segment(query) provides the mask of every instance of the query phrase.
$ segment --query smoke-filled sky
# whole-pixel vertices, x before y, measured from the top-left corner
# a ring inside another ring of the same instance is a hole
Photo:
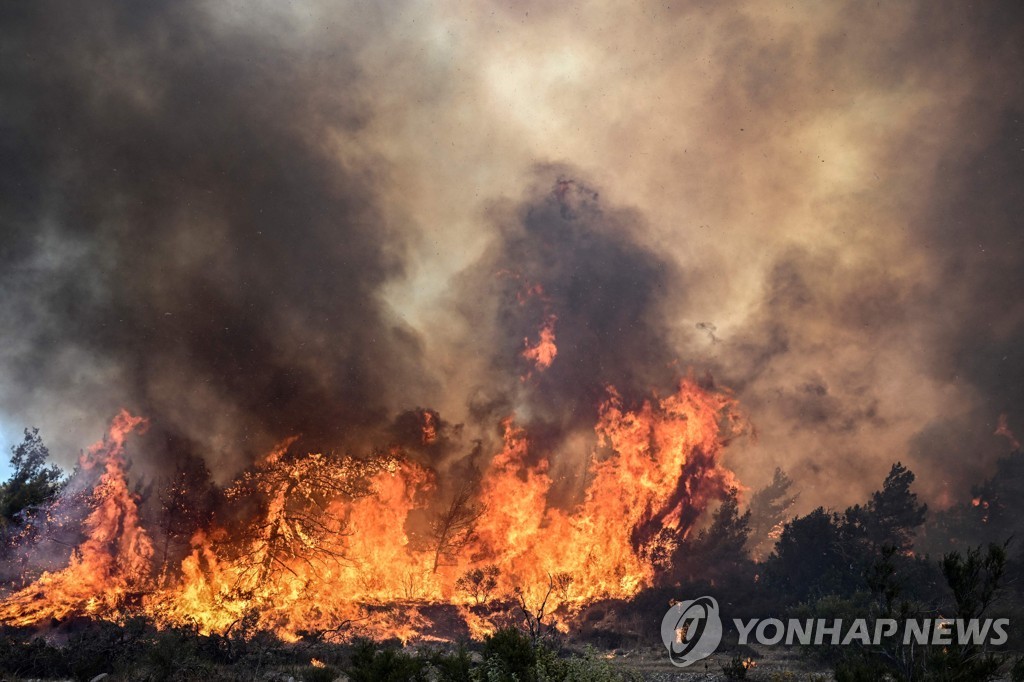
[[[6,436],[36,424],[60,461],[69,464],[121,405],[149,416],[169,449],[194,449],[223,477],[284,436],[299,434],[316,447],[363,447],[395,429],[404,411],[431,407],[449,424],[492,433],[500,417],[515,413],[569,469],[586,461],[586,430],[609,383],[636,400],[690,370],[734,391],[758,435],[731,445],[727,462],[749,487],[761,486],[780,465],[797,480],[803,506],[853,503],[875,488],[897,458],[910,465],[926,498],[939,507],[963,495],[1010,446],[993,432],[1002,413],[1011,429],[1024,430],[1024,236],[1024,18],[1019,3],[790,3],[278,2],[54,3],[39,1],[0,6],[0,426]],[[550,319],[559,351],[548,369],[533,368],[523,354]]]

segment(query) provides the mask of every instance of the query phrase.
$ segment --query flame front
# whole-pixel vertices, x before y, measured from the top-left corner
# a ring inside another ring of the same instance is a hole
[[[154,565],[152,545],[126,481],[123,453],[125,435],[144,422],[123,412],[115,420],[109,436],[83,456],[83,467],[103,468],[92,491],[92,509],[85,524],[87,536],[63,571],[48,574],[2,602],[1,621],[23,625],[79,614],[115,620],[139,611],[161,624],[196,624],[201,631],[225,633],[244,625],[273,631],[285,639],[355,632],[408,639],[424,635],[423,605],[446,604],[459,613],[467,629],[478,636],[495,625],[479,604],[496,599],[536,609],[541,603],[562,622],[592,599],[628,597],[652,583],[657,567],[651,558],[666,529],[684,538],[711,503],[737,482],[721,460],[723,444],[739,425],[732,398],[686,379],[674,394],[629,409],[612,389],[595,426],[598,448],[591,454],[584,494],[571,508],[553,505],[549,460],[533,455],[529,434],[511,419],[504,421],[504,446],[491,460],[471,494],[464,490],[447,503],[438,504],[436,474],[394,452],[368,460],[320,455],[287,456],[285,442],[226,490],[225,499],[242,505],[261,499],[259,511],[246,520],[207,527],[192,538],[191,550],[175,571]],[[426,540],[410,531],[410,515],[436,509],[432,535]]]
[[[130,432],[145,425],[145,420],[123,411],[115,417],[105,439],[93,445],[80,459],[80,467],[85,471],[101,471],[91,492],[91,511],[83,524],[88,536],[73,552],[68,566],[61,571],[43,574],[36,582],[11,596],[0,605],[0,622],[12,625],[24,625],[80,614],[104,618],[119,617],[131,595],[146,589],[153,555],[153,547],[149,536],[140,523],[137,504],[128,487],[124,469],[124,442]]]

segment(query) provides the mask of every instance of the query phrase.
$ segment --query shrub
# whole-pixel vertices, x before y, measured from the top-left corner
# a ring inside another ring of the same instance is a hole
[[[536,668],[536,678],[538,682],[626,682],[643,679],[634,673],[625,673],[616,669],[609,660],[602,658],[593,648],[588,647],[582,656],[574,656],[562,659],[557,658],[549,649],[539,653]]]
[[[304,682],[332,682],[339,677],[339,671],[330,666],[323,665],[319,666],[312,665],[299,668],[295,673],[295,678]]]
[[[726,679],[731,680],[741,680],[746,679],[749,670],[755,667],[755,662],[748,657],[736,654],[729,662],[721,666]]]
[[[508,677],[498,679],[511,679],[513,675],[520,682],[529,682],[536,679],[534,668],[537,661],[537,652],[530,637],[517,628],[509,627],[498,630],[492,635],[486,636],[484,640],[484,657],[489,669],[495,668]]]
[[[353,682],[404,682],[417,679],[424,667],[424,662],[393,647],[382,647],[371,640],[360,640],[355,643],[347,673]]]

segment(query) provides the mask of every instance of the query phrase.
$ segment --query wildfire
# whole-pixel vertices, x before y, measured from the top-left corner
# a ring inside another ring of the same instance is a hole
[[[529,433],[511,419],[505,420],[503,446],[474,484],[461,487],[448,499],[441,499],[435,473],[404,458],[397,450],[368,460],[319,454],[295,455],[284,442],[225,490],[226,503],[258,510],[242,521],[224,521],[195,533],[187,556],[174,571],[154,565],[152,546],[125,478],[124,437],[145,422],[122,411],[107,436],[83,457],[83,467],[103,468],[92,491],[92,510],[85,522],[86,536],[63,571],[44,574],[36,583],[8,597],[0,607],[2,622],[25,625],[80,613],[114,620],[139,611],[164,624],[196,624],[201,631],[224,633],[243,626],[271,630],[289,641],[315,632],[319,637],[353,632],[415,638],[430,628],[422,609],[432,604],[449,604],[469,631],[478,634],[494,629],[485,606],[497,600],[562,623],[583,604],[602,597],[627,597],[652,583],[655,568],[649,557],[667,528],[682,538],[697,523],[708,504],[737,483],[720,459],[724,443],[740,424],[731,398],[685,379],[674,394],[629,408],[612,388],[594,427],[599,449],[592,454],[584,495],[571,507],[553,504],[549,461],[533,453]],[[411,530],[410,520],[417,513],[433,517],[428,538]],[[157,575],[172,576],[158,586]]]
[[[136,501],[128,489],[124,468],[124,444],[128,433],[145,426],[145,420],[122,411],[114,418],[106,438],[90,447],[80,460],[82,471],[102,470],[91,492],[91,510],[84,523],[87,538],[74,550],[67,568],[53,573],[46,572],[34,583],[7,598],[0,606],[0,622],[13,625],[26,625],[52,618],[59,619],[75,614],[117,618],[130,595],[145,588],[150,574],[153,549],[149,536],[140,523]]]

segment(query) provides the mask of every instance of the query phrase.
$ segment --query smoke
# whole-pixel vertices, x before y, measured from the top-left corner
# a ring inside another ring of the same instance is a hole
[[[90,426],[122,403],[148,416],[164,431],[189,435],[220,455],[252,453],[287,435],[302,434],[323,448],[386,421],[394,396],[423,384],[419,340],[380,300],[381,285],[403,273],[403,226],[381,209],[378,185],[387,174],[386,163],[347,147],[364,126],[368,105],[358,96],[360,74],[350,53],[358,46],[344,40],[317,45],[295,45],[268,32],[216,23],[203,6],[189,3],[63,8],[43,4],[5,9],[3,85],[5,93],[3,143],[3,300],[0,316],[5,333],[3,411],[59,423],[85,418]]]
[[[38,424],[55,452],[74,453],[122,405],[152,418],[155,449],[197,449],[224,476],[281,438],[302,433],[310,447],[355,447],[395,440],[433,463],[470,452],[510,412],[528,426],[540,452],[590,454],[586,431],[608,384],[636,400],[691,369],[734,389],[760,437],[731,447],[728,464],[756,488],[780,465],[796,478],[801,506],[841,505],[863,499],[898,458],[915,470],[919,490],[934,506],[958,497],[1006,448],[994,432],[1000,413],[1018,433],[1024,411],[1021,209],[1024,23],[1015,2],[935,8],[925,1],[877,8],[859,3],[635,6],[598,2],[591,5],[310,3],[301,7],[194,2],[122,6],[4,6],[0,24],[0,232],[0,413],[8,424]],[[558,353],[543,368],[525,355],[548,324]],[[437,440],[424,443],[421,423],[428,411],[437,422]]]
[[[491,370],[473,390],[475,413],[493,422],[517,410],[532,434],[547,433],[559,440],[576,428],[592,429],[609,387],[614,387],[629,401],[644,399],[655,388],[672,388],[674,353],[668,343],[665,302],[670,294],[682,295],[685,289],[679,268],[638,243],[635,236],[644,223],[636,211],[602,205],[598,193],[565,167],[542,167],[523,200],[499,202],[487,212],[499,236],[476,263],[457,278],[457,300],[477,331],[472,350],[488,359]],[[557,351],[547,364],[525,355],[546,323],[550,326]]]
[[[798,66],[792,52],[769,59],[772,73],[788,73],[793,81],[772,89],[740,86],[736,102],[760,102],[755,132],[780,123],[782,107],[801,102],[801,117],[819,119],[796,137],[782,132],[781,140],[808,144],[797,151],[821,167],[814,173],[779,169],[787,187],[784,228],[765,221],[765,230],[786,235],[781,247],[768,250],[749,313],[720,333],[723,342],[708,349],[718,377],[735,388],[758,424],[762,439],[748,451],[758,464],[738,463],[737,468],[749,481],[766,457],[788,468],[815,495],[814,505],[829,499],[856,500],[878,484],[888,463],[902,458],[918,473],[918,487],[939,507],[960,496],[1006,447],[993,433],[1001,412],[1019,424],[1024,407],[1021,393],[1023,310],[1013,293],[1023,286],[1021,237],[1015,216],[1024,204],[1021,188],[1024,94],[1013,72],[1022,65],[1020,8],[997,4],[936,16],[921,4],[892,15],[850,5],[811,50],[814,65]],[[806,103],[800,93],[821,95],[822,103]],[[754,146],[777,155],[776,145],[767,141]],[[758,207],[780,205],[769,199]]]

